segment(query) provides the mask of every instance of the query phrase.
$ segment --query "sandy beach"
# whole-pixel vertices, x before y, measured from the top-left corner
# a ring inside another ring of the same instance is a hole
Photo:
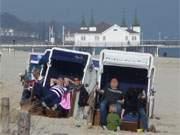
[[[156,73],[155,78],[155,88],[156,92],[155,111],[155,116],[159,119],[151,119],[150,123],[154,124],[159,132],[155,134],[180,135],[180,75],[180,59],[170,58],[155,58]],[[10,98],[11,106],[11,130],[16,130],[17,115],[19,110],[20,110],[19,103],[20,98],[22,90],[21,84],[19,80],[19,73],[23,73],[27,65],[28,52],[23,52],[19,51],[8,53],[7,51],[3,51],[2,58],[0,64],[0,97],[6,97],[6,96]],[[72,135],[90,135],[95,134],[93,135],[116,134],[125,135],[138,134],[136,133],[126,132],[122,131],[118,133],[111,132],[107,131],[102,131],[101,127],[95,127],[92,129],[87,129],[85,125],[84,127],[76,128],[73,123],[73,118],[67,119],[53,119],[37,116],[32,116],[32,120],[31,133],[33,135],[50,135],[54,133],[58,133]],[[154,133],[145,133],[148,134],[152,134]]]

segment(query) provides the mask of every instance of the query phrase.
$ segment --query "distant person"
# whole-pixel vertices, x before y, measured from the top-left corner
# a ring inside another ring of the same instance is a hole
[[[16,40],[14,38],[13,40],[13,45],[17,44],[16,43]]]
[[[108,111],[109,105],[114,104],[115,104],[116,108],[116,112],[120,115],[121,111],[121,107],[124,101],[123,97],[123,93],[122,91],[118,89],[119,83],[117,79],[118,78],[112,78],[110,82],[110,87],[105,88],[102,90],[98,90],[99,93],[103,95],[103,99],[100,104],[100,122],[103,129],[106,129],[107,121],[106,122]]]
[[[167,52],[164,52],[163,55],[163,57],[167,57]]]
[[[112,103],[109,107],[109,112],[107,116],[107,129],[110,130],[115,131],[120,130],[120,126],[121,122],[120,116],[121,115],[117,114],[116,110],[116,106],[113,104]]]

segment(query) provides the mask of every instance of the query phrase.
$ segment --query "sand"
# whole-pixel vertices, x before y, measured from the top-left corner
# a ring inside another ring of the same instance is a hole
[[[156,73],[155,80],[155,88],[156,92],[155,115],[157,119],[151,119],[150,123],[154,124],[159,132],[155,134],[180,135],[180,104],[179,106],[180,100],[180,59],[166,58],[155,58]],[[19,80],[19,73],[23,73],[25,68],[26,68],[28,56],[28,52],[15,52],[8,53],[7,51],[3,51],[3,55],[0,64],[0,97],[6,96],[10,97],[11,105],[11,130],[17,130],[16,124],[17,120],[18,112],[20,108],[19,106],[19,102],[22,90],[21,84]],[[54,133],[58,133],[72,135],[88,135],[95,134],[93,135],[100,134],[98,135],[105,134],[118,134],[113,132],[106,131],[102,131],[101,127],[94,127],[93,129],[89,129],[85,126],[80,128],[76,128],[73,123],[73,118],[67,119],[56,119],[48,118],[37,116],[32,116],[32,120],[31,133],[33,135],[50,135]],[[136,134],[138,133],[125,132],[121,131],[119,134],[126,135]],[[148,134],[154,134],[152,133],[145,133]]]

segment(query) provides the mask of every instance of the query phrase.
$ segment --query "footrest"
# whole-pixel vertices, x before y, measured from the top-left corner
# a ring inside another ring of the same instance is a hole
[[[138,128],[138,122],[132,122],[126,121],[122,121],[121,125],[120,126],[121,130],[130,131],[136,132]]]

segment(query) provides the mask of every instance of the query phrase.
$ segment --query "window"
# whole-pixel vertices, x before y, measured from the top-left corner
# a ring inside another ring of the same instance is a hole
[[[99,36],[95,36],[95,41],[99,41]]]
[[[126,35],[125,40],[128,41],[128,36],[127,37]]]
[[[103,41],[106,41],[106,36],[103,36]]]
[[[119,31],[117,29],[113,29],[113,31]]]
[[[136,40],[136,36],[132,36],[132,40]]]
[[[86,40],[86,37],[85,36],[81,36],[81,40],[84,41]]]
[[[134,36],[134,40],[136,40],[136,36]]]

